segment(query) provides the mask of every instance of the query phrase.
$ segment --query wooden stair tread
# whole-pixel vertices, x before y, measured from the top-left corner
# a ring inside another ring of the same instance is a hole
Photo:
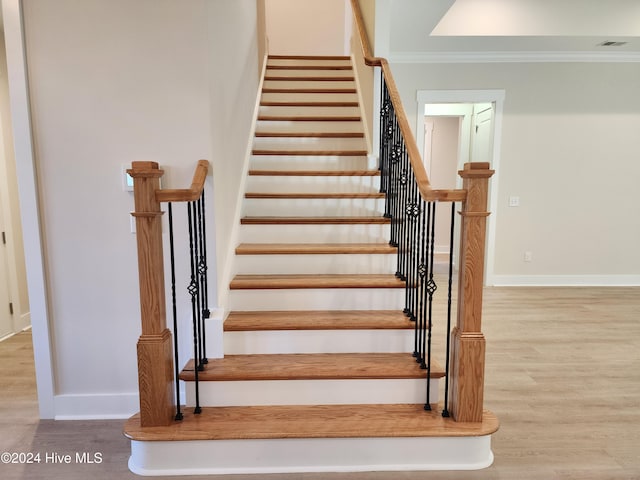
[[[300,93],[329,94],[353,94],[357,93],[357,90],[352,88],[275,88],[265,87],[262,89],[262,93]]]
[[[296,65],[279,65],[267,64],[266,69],[269,70],[294,70],[298,71],[305,70],[333,71],[343,71],[352,70],[352,65],[315,65],[311,64],[305,65],[300,64]]]
[[[248,174],[255,176],[380,176],[380,170],[259,170],[253,169],[255,170],[249,170]]]
[[[314,122],[359,122],[362,118],[359,116],[311,116],[289,115],[258,115],[258,121],[291,121]]]
[[[375,192],[371,193],[358,192],[352,193],[333,192],[313,193],[303,193],[299,192],[295,193],[275,193],[249,192],[245,194],[245,198],[250,199],[379,199],[385,197],[384,193]]]
[[[271,155],[276,156],[282,155],[299,156],[367,156],[367,150],[292,150],[280,149],[276,150],[254,149],[251,154],[258,156],[267,156]]]
[[[286,60],[345,60],[349,60],[352,58],[350,56],[338,55],[289,55],[269,54],[267,59]]]
[[[241,224],[248,225],[258,225],[275,224],[290,225],[295,224],[300,225],[323,224],[389,224],[391,219],[380,216],[366,216],[344,217],[292,217],[270,216],[246,216],[241,219]]]
[[[365,133],[359,132],[273,132],[263,131],[261,132],[256,132],[255,136],[259,138],[363,138]]]
[[[389,274],[282,274],[273,275],[257,274],[241,274],[235,276],[230,283],[230,288],[234,290],[261,289],[317,289],[340,288],[405,288],[405,282],[399,279],[395,275]]]
[[[284,75],[280,76],[272,75],[268,75],[264,77],[264,81],[313,81],[317,82],[324,81],[341,81],[350,82],[355,81],[355,77],[351,76],[300,76]]]
[[[198,374],[199,381],[250,381],[273,380],[313,380],[368,379],[426,379],[427,371],[421,368],[410,353],[316,353],[314,354],[272,354],[228,355],[223,358],[211,359]],[[194,363],[191,359],[185,366],[180,375],[181,380],[194,381]],[[444,376],[444,370],[432,359],[431,378],[440,378]]]
[[[191,408],[185,409],[183,420],[163,427],[141,427],[139,415],[134,415],[125,424],[124,433],[127,438],[138,441],[215,440],[246,439],[314,438],[398,437],[456,437],[489,435],[498,430],[499,423],[494,414],[485,410],[482,422],[472,423],[456,422],[451,418],[442,418],[441,407],[429,412],[424,411],[423,405],[403,404],[375,405],[322,405],[288,406],[212,407],[204,407],[200,415],[194,415]]]
[[[259,106],[282,107],[351,107],[357,107],[359,102],[329,102],[307,101],[262,101]]]
[[[358,330],[415,329],[415,324],[402,311],[390,310],[373,311],[361,310],[331,311],[231,311],[224,323],[224,331],[230,332],[237,331],[307,330]]]
[[[245,243],[238,245],[235,251],[236,255],[259,255],[282,254],[393,254],[397,253],[397,248],[385,243],[324,243],[320,244],[308,243]]]

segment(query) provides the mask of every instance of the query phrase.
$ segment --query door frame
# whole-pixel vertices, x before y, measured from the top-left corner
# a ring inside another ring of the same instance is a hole
[[[54,370],[50,331],[42,234],[40,226],[40,216],[37,175],[33,146],[28,83],[28,79],[23,22],[23,6],[21,0],[2,0],[2,6],[10,99],[17,178],[20,202],[24,241],[24,247],[31,318],[37,390],[40,418],[51,419],[55,416],[55,397]]]
[[[496,171],[489,184],[489,211],[493,214],[488,217],[488,232],[485,256],[486,260],[484,280],[485,285],[494,285],[496,226],[496,216],[498,208],[498,194],[503,113],[506,91],[499,89],[489,90],[418,90],[416,95],[417,107],[416,129],[418,145],[424,144],[424,113],[426,104],[451,103],[493,103],[495,107],[495,112],[491,168]]]

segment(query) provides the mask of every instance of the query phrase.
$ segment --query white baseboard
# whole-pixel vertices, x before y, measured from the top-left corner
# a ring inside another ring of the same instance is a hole
[[[640,286],[640,275],[493,275],[487,279],[487,285],[494,286],[605,286],[609,287],[622,286]]]
[[[139,411],[139,397],[138,393],[122,393],[118,394],[89,394],[67,395],[55,395],[54,402],[55,420],[83,420],[106,419],[127,419]]]

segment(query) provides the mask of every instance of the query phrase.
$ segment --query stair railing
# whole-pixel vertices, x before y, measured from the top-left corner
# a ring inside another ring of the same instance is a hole
[[[406,115],[390,68],[386,58],[373,57],[358,0],[350,0],[364,64],[381,69],[380,128],[379,166],[381,181],[380,191],[385,193],[385,216],[391,220],[390,244],[398,248],[396,275],[406,282],[404,313],[415,322],[414,357],[427,372],[425,410],[431,410],[430,374],[431,370],[433,297],[438,287],[434,276],[436,206],[449,202],[451,211],[447,290],[446,363],[443,416],[466,422],[481,422],[483,414],[485,340],[481,330],[482,301],[487,205],[488,180],[494,174],[487,163],[467,163],[459,173],[463,180],[463,188],[455,190],[437,190],[432,188]],[[456,202],[461,202],[461,226],[458,271],[458,296],[456,325],[452,328],[453,274]]]
[[[142,331],[137,346],[141,426],[162,426],[183,418],[180,395],[179,374],[179,327],[177,307],[176,270],[173,203],[186,203],[188,239],[183,242],[187,245],[190,276],[186,289],[191,299],[191,310],[195,383],[195,414],[200,413],[198,371],[202,370],[207,362],[205,320],[209,317],[204,183],[209,167],[209,161],[199,160],[190,189],[160,189],[160,179],[164,173],[155,162],[133,162],[128,174],[133,178],[134,190],[136,228]],[[165,260],[163,250],[161,202],[168,205],[171,289],[173,333],[167,328],[165,286]]]

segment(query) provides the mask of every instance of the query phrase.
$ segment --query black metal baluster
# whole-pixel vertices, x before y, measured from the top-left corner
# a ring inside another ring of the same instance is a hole
[[[175,385],[176,393],[176,410],[175,421],[184,419],[181,410],[180,388],[179,377],[179,349],[177,317],[176,288],[175,263],[174,235],[173,220],[172,203],[168,202],[168,209],[169,236],[170,250],[171,285],[172,307],[173,332],[174,350]]]
[[[409,184],[409,201],[406,214],[409,221],[408,239],[407,272],[408,279],[406,289],[407,293],[406,298],[406,306],[409,317],[412,321],[416,321],[417,288],[418,284],[417,279],[418,267],[417,263],[419,258],[417,254],[418,247],[417,243],[418,235],[418,219],[420,212],[420,205],[419,201],[420,195],[415,177],[413,173],[413,169],[411,169]]]
[[[431,208],[430,243],[429,248],[429,280],[426,287],[428,294],[428,307],[427,330],[427,346],[426,350],[427,360],[426,364],[427,368],[427,398],[424,406],[425,410],[431,410],[430,399],[430,385],[432,341],[432,334],[433,322],[432,313],[433,295],[437,288],[437,286],[433,278],[434,276],[434,252],[435,230],[436,208],[436,203],[431,201]]]
[[[427,313],[428,302],[426,292],[427,285],[430,272],[429,255],[429,247],[431,239],[430,235],[431,231],[430,226],[433,220],[432,207],[432,202],[425,202],[426,210],[424,232],[424,239],[422,247],[423,255],[424,274],[422,294],[423,298],[422,313],[424,317],[424,327],[421,331],[420,344],[420,350],[422,357],[421,367],[426,369],[426,348],[427,330],[430,330],[431,326],[431,320]]]
[[[443,417],[451,417],[448,408],[449,382],[450,360],[451,324],[452,296],[453,261],[454,251],[455,212],[455,202],[452,202],[451,211],[450,237],[449,254],[448,287],[447,325],[446,334],[445,372],[444,401],[444,406],[442,414]]]
[[[200,262],[199,266],[200,282],[200,288],[202,304],[202,334],[201,338],[202,354],[202,363],[207,365],[208,361],[206,347],[206,319],[210,319],[210,312],[208,302],[208,266],[207,259],[206,236],[205,198],[204,189],[199,200],[201,210],[200,233],[201,231]]]
[[[420,257],[420,262],[418,266],[418,270],[420,289],[418,295],[419,301],[417,309],[418,314],[418,318],[416,330],[416,335],[414,349],[414,357],[416,357],[416,362],[424,364],[424,357],[422,348],[426,317],[424,309],[425,302],[424,299],[424,289],[426,270],[426,249],[425,245],[426,239],[426,221],[428,214],[425,201],[421,199],[420,236],[419,247]]]
[[[195,215],[195,210],[192,214],[193,202],[188,202],[187,206],[188,214],[189,242],[190,263],[191,271],[191,278],[188,290],[191,296],[193,332],[194,362],[195,401],[196,405],[194,411],[195,415],[201,413],[199,394],[199,351],[197,303],[197,298],[198,288],[196,280],[196,269],[194,239],[194,231],[193,218]]]

